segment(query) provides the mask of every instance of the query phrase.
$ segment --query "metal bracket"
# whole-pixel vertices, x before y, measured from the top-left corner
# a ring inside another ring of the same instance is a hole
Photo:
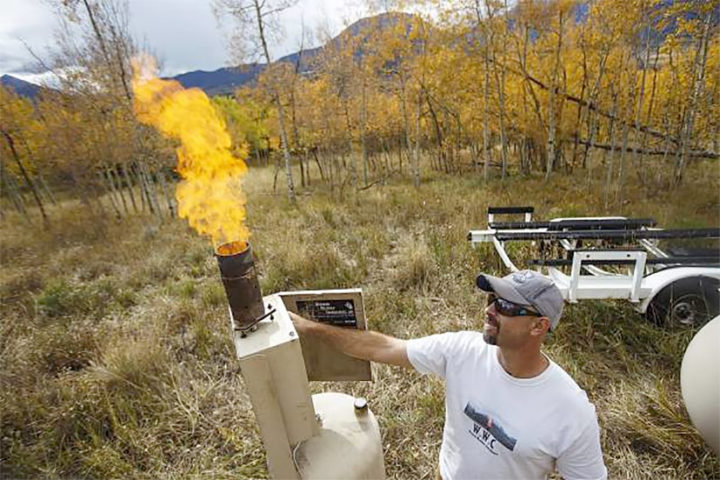
[[[647,256],[647,252],[635,251],[575,251],[573,255],[573,259],[568,296],[568,301],[574,303],[578,301],[577,292],[580,281],[583,260],[630,260],[634,261],[634,267],[631,284],[629,299],[632,302],[638,302],[641,285]]]
[[[276,308],[271,308],[268,312],[254,320],[254,322],[243,328],[238,327],[234,326],[233,330],[241,332],[241,336],[244,337],[246,336],[248,331],[253,331],[258,323],[269,317],[272,322],[274,319],[274,313],[276,313]]]

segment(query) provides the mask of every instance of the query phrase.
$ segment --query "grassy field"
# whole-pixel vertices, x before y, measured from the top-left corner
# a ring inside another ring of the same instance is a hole
[[[265,457],[231,344],[225,296],[210,245],[179,220],[165,221],[139,216],[91,229],[78,204],[69,201],[51,211],[53,223],[49,231],[35,230],[8,213],[2,223],[0,290],[0,477],[266,478]],[[556,176],[550,185],[537,178],[517,178],[484,186],[475,178],[429,174],[418,191],[407,180],[398,178],[339,200],[321,186],[307,189],[294,208],[282,194],[271,195],[272,170],[256,169],[247,177],[248,211],[264,294],[287,289],[363,287],[370,328],[405,338],[452,330],[481,328],[482,300],[472,285],[477,272],[504,273],[499,260],[490,248],[471,249],[466,239],[468,229],[484,227],[487,205],[534,204],[540,217],[605,214],[602,187],[587,180],[584,173]],[[668,332],[649,324],[624,302],[596,301],[567,306],[562,324],[546,346],[550,356],[568,371],[587,392],[599,411],[604,452],[611,478],[664,479],[720,478],[720,461],[707,449],[688,419],[679,391],[679,365],[692,332]],[[402,479],[433,478],[444,419],[443,384],[410,371],[375,365],[373,383],[312,385],[314,391],[334,390],[367,397],[380,422],[388,477]],[[613,214],[654,217],[664,227],[719,226],[718,165],[707,165],[688,173],[686,186],[674,192],[658,191],[649,196],[640,188],[629,184]],[[530,255],[522,246],[514,254]]]

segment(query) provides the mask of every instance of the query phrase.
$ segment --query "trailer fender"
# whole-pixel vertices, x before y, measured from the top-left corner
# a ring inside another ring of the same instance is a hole
[[[665,287],[676,281],[687,278],[700,277],[708,277],[720,281],[720,268],[714,267],[679,267],[665,269],[647,276],[643,279],[642,286],[651,289],[650,293],[636,308],[638,312],[645,314],[650,303],[659,292]]]

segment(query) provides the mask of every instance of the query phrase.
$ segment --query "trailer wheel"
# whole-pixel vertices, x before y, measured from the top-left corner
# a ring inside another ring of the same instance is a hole
[[[663,288],[649,303],[646,314],[647,318],[656,324],[670,329],[687,328],[699,328],[720,313],[720,280],[708,277],[691,277],[678,280]]]

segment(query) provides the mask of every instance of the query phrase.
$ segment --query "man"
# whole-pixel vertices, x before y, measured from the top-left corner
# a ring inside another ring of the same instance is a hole
[[[414,368],[423,374],[434,373],[446,381],[445,425],[440,455],[440,476],[445,480],[517,478],[522,479],[543,479],[556,469],[566,479],[605,479],[607,475],[600,446],[598,425],[595,410],[585,394],[565,371],[540,351],[547,332],[556,328],[562,312],[563,300],[560,292],[551,280],[537,272],[525,270],[500,278],[483,274],[477,276],[477,286],[489,295],[483,332],[460,332],[440,334],[406,341],[375,332],[343,329],[313,322],[293,314],[293,321],[301,335],[312,335],[352,356],[377,362]]]

